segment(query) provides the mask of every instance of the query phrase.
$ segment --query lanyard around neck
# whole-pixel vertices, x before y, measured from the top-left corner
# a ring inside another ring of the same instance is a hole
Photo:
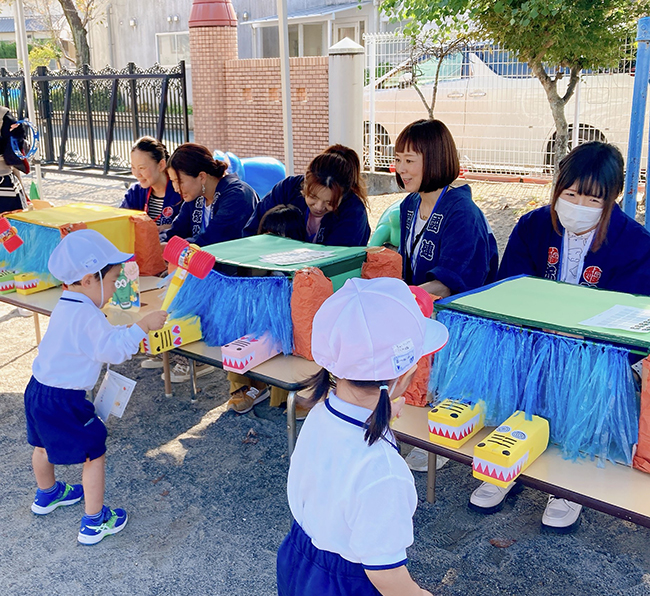
[[[428,217],[426,222],[418,234],[415,233],[416,225],[416,218],[419,218],[419,211],[422,200],[421,195],[416,207],[409,236],[410,242],[407,242],[407,265],[409,265],[410,278],[415,274],[415,270],[417,266],[417,256],[419,252],[417,248],[424,234],[428,227],[432,217],[436,210],[436,207],[449,189],[447,184],[443,189],[437,200],[435,205]]]
[[[153,187],[149,187],[146,197],[146,199],[144,207],[144,211],[148,214],[148,208],[149,200],[153,190]],[[152,218],[154,222],[155,223],[156,223],[161,219],[162,215],[162,210],[161,208],[161,213],[154,219]],[[162,207],[164,210],[164,196],[163,199],[163,207]]]
[[[330,402],[329,397],[325,401],[325,405],[329,412],[335,416],[346,422],[363,429],[368,429],[368,422],[362,422],[358,420],[340,412],[333,407]],[[392,442],[389,438],[384,435],[382,439],[389,443],[392,447],[399,451],[399,449],[396,444]]]

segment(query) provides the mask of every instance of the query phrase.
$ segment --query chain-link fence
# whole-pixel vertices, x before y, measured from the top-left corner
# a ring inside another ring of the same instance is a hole
[[[468,171],[543,177],[551,174],[554,154],[555,129],[549,103],[544,89],[527,64],[518,61],[514,54],[494,44],[482,44],[458,47],[440,60],[432,53],[414,52],[412,39],[398,34],[369,34],[365,36],[367,62],[364,102],[364,165],[372,171],[387,169],[393,161],[395,140],[400,131],[410,122],[429,116],[422,97],[430,104],[437,72],[438,78],[434,115],[449,127],[457,144],[462,167]],[[583,71],[574,95],[565,108],[569,131],[569,143],[591,140],[603,140],[617,145],[626,154],[628,140],[634,79],[633,43],[622,44],[620,62],[617,68],[597,71]],[[568,70],[558,83],[558,91],[563,94],[569,81]]]

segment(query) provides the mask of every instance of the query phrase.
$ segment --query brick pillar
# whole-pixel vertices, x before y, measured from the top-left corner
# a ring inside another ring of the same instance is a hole
[[[206,146],[211,152],[215,149],[228,150],[228,142],[226,106],[228,92],[225,73],[225,62],[237,58],[237,22],[235,13],[230,0],[194,0],[189,21],[190,56],[192,71],[194,128],[195,141]]]

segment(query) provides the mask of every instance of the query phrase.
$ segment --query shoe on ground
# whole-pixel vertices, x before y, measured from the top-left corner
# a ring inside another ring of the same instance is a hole
[[[34,312],[24,308],[23,308],[18,307],[17,310],[19,316],[27,318],[29,317],[33,317],[34,313]]]
[[[546,529],[550,529],[557,532],[569,532],[577,528],[579,522],[582,505],[564,499],[549,495],[547,505],[542,518],[542,526]]]
[[[478,488],[473,491],[470,497],[469,504],[469,509],[485,514],[490,514],[498,512],[503,508],[506,498],[516,495],[524,489],[523,485],[516,482],[511,484],[507,489],[487,482],[483,482]]]
[[[415,447],[411,451],[405,458],[405,461],[411,470],[417,472],[428,472],[428,452],[422,449]],[[441,469],[449,460],[448,458],[438,455],[436,459],[436,470]]]
[[[127,513],[121,508],[112,509],[103,505],[102,514],[103,512],[102,521],[98,523],[88,516],[85,515],[82,517],[78,540],[81,544],[88,545],[92,545],[101,541],[105,536],[115,534],[123,530],[127,523],[128,519]]]
[[[184,364],[178,363],[170,370],[170,379],[172,383],[180,383],[188,381],[191,379],[190,368],[190,364]],[[215,367],[205,364],[195,364],[195,372],[197,379],[214,371]],[[164,381],[164,371],[160,376]]]
[[[81,484],[71,485],[57,481],[58,490],[50,494],[38,489],[37,490],[34,501],[31,506],[32,512],[38,515],[45,515],[53,511],[59,507],[72,505],[80,501],[83,496],[83,488]]]
[[[152,357],[142,360],[140,364],[141,368],[146,369],[156,369],[163,368],[164,364],[162,358],[163,357],[155,356],[157,357]]]
[[[254,406],[270,397],[270,391],[268,387],[265,388],[261,391],[255,388],[245,386],[231,394],[228,404],[228,409],[234,410],[238,414],[243,414],[249,412]]]

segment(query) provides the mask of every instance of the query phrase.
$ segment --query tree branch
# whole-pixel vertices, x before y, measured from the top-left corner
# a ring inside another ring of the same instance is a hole
[[[571,67],[570,74],[570,80],[566,91],[564,95],[561,99],[565,105],[573,95],[576,87],[579,81],[580,77],[581,68],[575,65]]]

